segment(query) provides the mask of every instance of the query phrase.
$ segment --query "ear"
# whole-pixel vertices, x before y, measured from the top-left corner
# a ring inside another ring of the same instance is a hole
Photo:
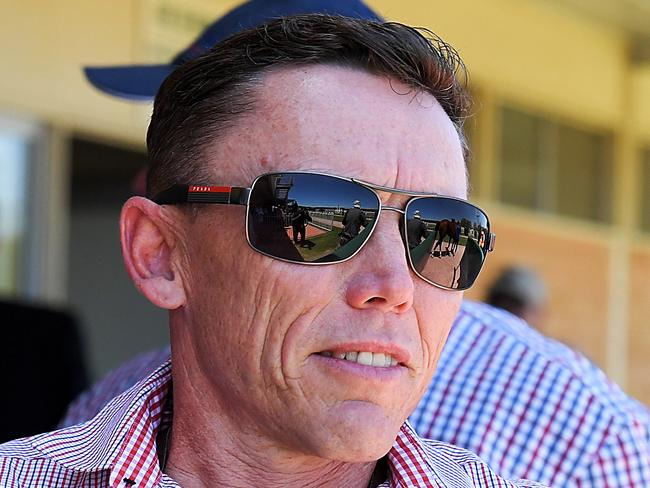
[[[163,208],[150,200],[142,197],[132,197],[123,205],[120,221],[120,228],[122,251],[126,268],[137,289],[154,304],[159,307],[171,310],[181,307],[186,303],[186,296],[181,276],[174,261],[173,244],[176,234],[171,230],[168,221],[163,216]]]

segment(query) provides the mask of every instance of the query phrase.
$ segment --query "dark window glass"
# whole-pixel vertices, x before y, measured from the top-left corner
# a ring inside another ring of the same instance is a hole
[[[610,137],[601,133],[571,126],[511,108],[505,107],[501,111],[500,178],[500,199],[505,203],[594,221],[607,222],[611,221],[611,200],[612,142]]]
[[[556,209],[557,213],[574,217],[605,222],[610,221],[611,183],[611,156],[609,152],[610,145],[608,140],[605,136],[566,126],[558,126],[557,165],[556,187],[557,191]]]
[[[537,187],[541,162],[539,149],[540,131],[540,119],[511,109],[504,109],[502,113],[501,164],[501,177],[500,192],[502,201],[515,205],[531,208],[537,207],[538,197]]]

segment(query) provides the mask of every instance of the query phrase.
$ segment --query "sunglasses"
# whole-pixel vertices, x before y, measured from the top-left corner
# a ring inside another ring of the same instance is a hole
[[[320,173],[290,171],[264,174],[256,178],[250,188],[203,185],[176,185],[158,194],[153,200],[159,204],[205,203],[246,205],[246,234],[249,245],[255,250],[267,256],[287,262],[311,265],[321,265],[345,262],[355,256],[370,239],[383,209],[403,214],[401,230],[410,266],[413,272],[428,283],[447,290],[465,290],[472,286],[482,268],[487,252],[494,250],[495,235],[490,231],[489,219],[481,209],[465,200],[428,193],[419,193],[382,186],[353,179]],[[412,196],[403,209],[382,205],[378,191]]]

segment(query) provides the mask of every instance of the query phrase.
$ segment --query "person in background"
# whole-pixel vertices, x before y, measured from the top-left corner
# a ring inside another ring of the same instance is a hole
[[[61,306],[41,303],[9,296],[0,297],[0,376],[2,380],[0,408],[0,443],[55,428],[73,400],[90,385],[78,319],[72,311]],[[14,247],[14,243],[7,245],[0,231],[0,256]],[[0,230],[4,223],[0,212]]]
[[[647,408],[625,394],[596,367],[579,353],[538,333],[521,320],[492,306],[464,300],[456,317],[433,378],[410,420],[421,435],[457,444],[476,452],[504,477],[537,479],[552,486],[571,487],[595,486],[629,488],[650,486],[650,417]],[[61,426],[88,421],[115,397],[114,404],[122,403],[121,394],[150,374],[169,358],[171,351],[166,348],[142,355],[123,365],[83,394],[71,405]],[[132,100],[153,99],[163,78],[173,69],[173,64],[149,68],[138,66],[88,68],[86,74],[95,86],[109,94]],[[215,22],[174,60],[185,61],[201,55],[225,34],[295,11],[287,10],[287,2],[267,1],[246,2]],[[341,2],[292,2],[292,8],[301,8],[305,11],[340,13]],[[357,13],[368,18],[378,18],[378,14],[357,3]]]
[[[355,200],[352,207],[346,211],[342,220],[342,223],[344,227],[340,237],[340,245],[343,246],[358,235],[361,229],[366,227],[368,225],[367,220],[358,200]]]
[[[0,404],[0,442],[34,434],[55,428],[71,402],[83,391],[89,387],[89,382],[79,324],[76,318],[69,310],[27,302],[0,300],[0,329],[2,336],[0,343],[0,372],[2,379],[2,400]]]
[[[413,218],[407,221],[407,241],[410,248],[414,248],[418,246],[422,241],[428,237],[429,233],[426,225],[421,219],[421,213],[417,209],[414,213]]]
[[[293,240],[295,244],[299,244],[304,245],[306,238],[306,230],[308,223],[312,221],[312,219],[307,209],[298,207],[294,211],[291,218]]]
[[[533,270],[525,266],[519,265],[505,268],[492,283],[487,291],[486,302],[496,307],[501,308],[523,319],[529,324],[542,331],[548,297],[547,287],[540,276]]]

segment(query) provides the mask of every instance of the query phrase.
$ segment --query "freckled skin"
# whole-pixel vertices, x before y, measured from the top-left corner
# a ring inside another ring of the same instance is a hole
[[[360,253],[346,264],[310,267],[276,261],[253,251],[245,241],[244,206],[206,206],[183,224],[183,246],[177,250],[187,301],[171,314],[175,408],[174,429],[206,424],[205,433],[218,424],[220,436],[238,444],[274,453],[275,458],[325,460],[361,463],[378,459],[389,450],[400,427],[419,400],[430,379],[463,294],[441,290],[421,280],[410,271],[398,225],[399,215],[384,211],[371,240]],[[214,168],[214,183],[247,186],[261,173],[278,170],[317,170],[398,188],[434,192],[464,198],[467,192],[461,146],[453,125],[437,102],[430,95],[396,94],[409,92],[405,86],[359,71],[327,66],[275,70],[266,77],[254,112],[246,116],[211,149],[205,164]],[[398,381],[384,385],[332,376],[313,355],[333,343],[385,339],[408,350],[409,361]],[[408,198],[384,193],[384,204],[402,207]]]

